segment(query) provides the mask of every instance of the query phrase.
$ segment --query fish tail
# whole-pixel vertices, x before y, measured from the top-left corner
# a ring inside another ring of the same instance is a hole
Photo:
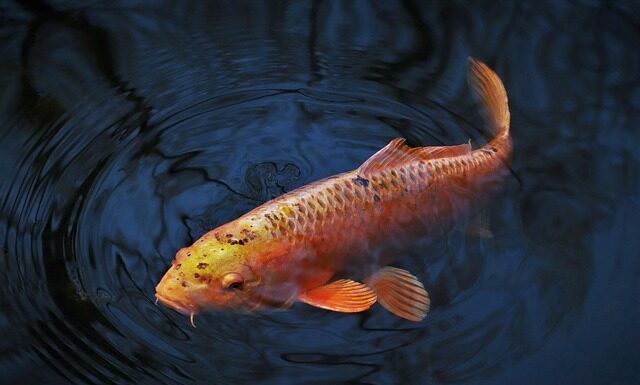
[[[487,66],[483,63],[471,57],[469,59],[468,81],[470,86],[474,91],[480,100],[484,113],[484,117],[493,135],[497,137],[509,137],[510,115],[506,91],[502,82],[498,76]]]

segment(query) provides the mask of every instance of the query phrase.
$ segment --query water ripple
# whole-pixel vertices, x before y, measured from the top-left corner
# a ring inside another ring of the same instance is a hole
[[[257,378],[277,384],[476,382],[537,351],[560,327],[568,328],[579,320],[603,261],[595,259],[593,244],[606,244],[601,231],[615,218],[620,228],[617,196],[638,194],[637,154],[628,143],[637,143],[637,132],[629,129],[638,113],[637,76],[629,78],[639,55],[626,52],[625,35],[638,32],[611,11],[602,10],[603,19],[561,7],[549,14],[522,4],[483,9],[454,2],[426,8],[411,4],[320,3],[258,6],[239,12],[235,5],[173,2],[164,7],[140,4],[134,6],[98,5],[82,7],[31,5],[11,5],[6,14],[15,16],[0,31],[7,55],[1,62],[20,76],[3,80],[0,170],[0,263],[3,267],[0,306],[0,329],[8,338],[0,344],[0,373],[16,365],[15,381],[27,376],[31,364],[48,370],[31,378],[35,382],[59,378],[78,383],[255,383]],[[505,193],[488,207],[494,238],[487,241],[456,233],[424,250],[419,245],[399,264],[420,277],[431,293],[433,311],[422,324],[410,324],[376,307],[360,315],[337,314],[299,304],[285,312],[245,315],[214,312],[200,315],[194,330],[185,317],[154,303],[154,287],[177,251],[210,229],[237,217],[261,203],[311,181],[354,168],[395,136],[405,136],[412,145],[480,143],[487,139],[465,84],[465,59],[470,53],[483,55],[504,77],[512,102],[517,157]],[[578,37],[587,26],[607,29],[610,35]],[[568,15],[581,27],[561,28]],[[6,35],[22,39],[22,46],[6,42]],[[603,75],[604,66],[620,69]]]

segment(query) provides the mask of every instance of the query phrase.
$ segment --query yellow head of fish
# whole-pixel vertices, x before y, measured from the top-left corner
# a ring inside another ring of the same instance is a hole
[[[171,267],[165,274],[156,288],[156,297],[162,303],[182,313],[193,315],[204,309],[235,309],[252,310],[261,306],[282,307],[289,304],[296,289],[286,283],[288,278],[279,276],[280,268],[270,267],[268,261],[279,256],[277,244],[266,241],[257,233],[246,229],[235,231],[223,227],[206,234],[191,246],[179,250]]]

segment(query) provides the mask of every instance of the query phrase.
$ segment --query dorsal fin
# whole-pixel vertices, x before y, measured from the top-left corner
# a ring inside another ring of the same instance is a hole
[[[397,167],[414,161],[434,159],[465,155],[471,152],[471,147],[469,143],[465,144],[453,146],[440,146],[418,147],[412,148],[406,145],[404,138],[395,138],[387,145],[372,156],[359,167],[357,171],[359,175],[366,176],[371,174],[388,168]]]

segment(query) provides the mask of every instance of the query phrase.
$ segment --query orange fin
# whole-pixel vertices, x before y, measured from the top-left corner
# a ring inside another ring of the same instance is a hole
[[[468,79],[470,86],[475,92],[481,102],[486,120],[494,134],[509,134],[510,116],[506,91],[502,82],[498,76],[488,67],[484,64],[472,58],[469,58],[469,70]]]
[[[367,284],[373,288],[377,295],[379,303],[386,309],[392,313],[408,320],[417,322],[423,320],[430,309],[430,300],[429,296],[421,282],[414,276],[408,272],[398,268],[388,266],[381,269],[367,280]]]
[[[351,313],[364,311],[371,307],[376,301],[376,294],[368,287],[364,284],[350,280],[345,279],[341,279],[322,286],[318,287],[300,295],[297,299],[313,306],[334,311]]]
[[[418,147],[412,148],[406,145],[404,138],[396,138],[372,156],[358,168],[357,173],[363,176],[368,176],[378,171],[393,167],[397,167],[415,161],[441,158],[458,156],[467,154],[471,152],[471,146],[469,143],[453,146],[440,146]]]

